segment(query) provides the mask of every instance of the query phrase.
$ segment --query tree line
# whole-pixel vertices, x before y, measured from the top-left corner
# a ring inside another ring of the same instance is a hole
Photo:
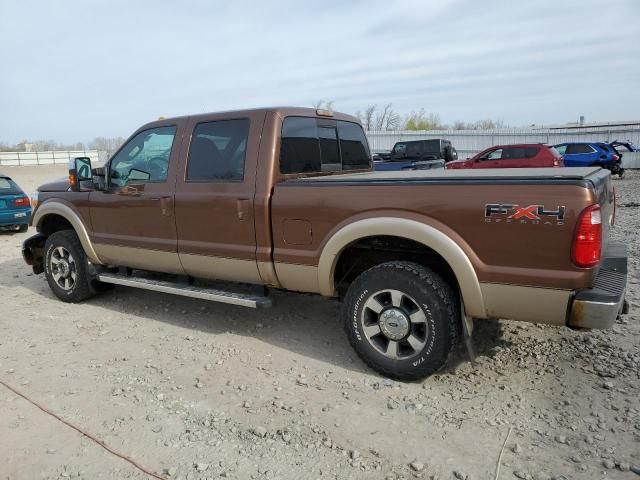
[[[6,142],[0,142],[0,151],[24,152],[31,151],[59,151],[92,150],[104,151],[110,154],[114,152],[124,143],[125,139],[122,137],[97,137],[89,142],[62,143],[51,140],[23,140],[14,144],[10,144]]]
[[[424,107],[403,116],[393,109],[392,103],[382,105],[370,104],[363,110],[359,110],[354,114],[361,122],[366,131],[425,130],[483,130],[508,128],[501,119],[485,119],[472,122],[456,121],[449,125],[441,121],[440,116],[435,113],[427,112]],[[326,101],[320,100],[313,103],[313,107],[329,110],[333,110],[334,101]]]
[[[435,113],[427,112],[423,107],[404,116],[395,111],[391,103],[383,105],[370,104],[363,110],[359,110],[354,114],[361,122],[366,131],[429,130],[483,130],[507,128],[503,121],[498,119],[486,119],[473,122],[455,121],[450,125],[442,122],[439,115]],[[51,140],[43,140],[23,141],[13,144],[5,142],[0,142],[0,151],[16,151],[21,152],[34,151],[96,150],[107,152],[108,156],[116,151],[126,140],[122,137],[96,137],[89,142],[62,143]],[[334,101],[319,100],[311,104],[317,109],[333,110]]]

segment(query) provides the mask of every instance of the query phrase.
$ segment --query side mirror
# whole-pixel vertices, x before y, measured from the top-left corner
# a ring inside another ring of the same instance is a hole
[[[72,191],[79,191],[80,189],[81,182],[89,180],[92,180],[92,176],[91,161],[89,157],[77,157],[70,161],[69,170],[69,183]]]

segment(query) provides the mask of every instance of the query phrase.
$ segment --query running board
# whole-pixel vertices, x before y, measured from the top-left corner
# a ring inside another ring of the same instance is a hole
[[[181,283],[172,282],[132,276],[108,273],[99,273],[96,278],[101,282],[132,287],[195,298],[252,308],[268,308],[272,306],[272,302],[269,297],[238,293],[208,288],[203,288]]]

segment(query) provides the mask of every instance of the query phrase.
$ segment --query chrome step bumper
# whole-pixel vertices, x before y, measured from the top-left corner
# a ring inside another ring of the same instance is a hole
[[[268,308],[272,306],[272,300],[268,297],[231,292],[210,288],[198,287],[184,283],[159,280],[149,278],[109,273],[100,273],[95,278],[101,282],[138,288],[206,300],[252,308]]]
[[[627,252],[626,245],[612,242],[603,253],[603,259],[594,281],[592,288],[577,291],[575,295],[569,313],[568,325],[573,327],[605,329],[611,327],[615,322],[618,315],[628,311],[628,305],[625,301],[625,292],[627,280]]]

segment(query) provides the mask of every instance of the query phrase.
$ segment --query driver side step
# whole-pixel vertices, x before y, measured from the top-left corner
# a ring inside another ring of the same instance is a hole
[[[269,308],[273,305],[271,298],[264,296],[233,292],[210,288],[194,286],[183,282],[174,282],[114,273],[99,273],[95,278],[101,282],[132,287],[165,293],[229,304],[253,308]]]

